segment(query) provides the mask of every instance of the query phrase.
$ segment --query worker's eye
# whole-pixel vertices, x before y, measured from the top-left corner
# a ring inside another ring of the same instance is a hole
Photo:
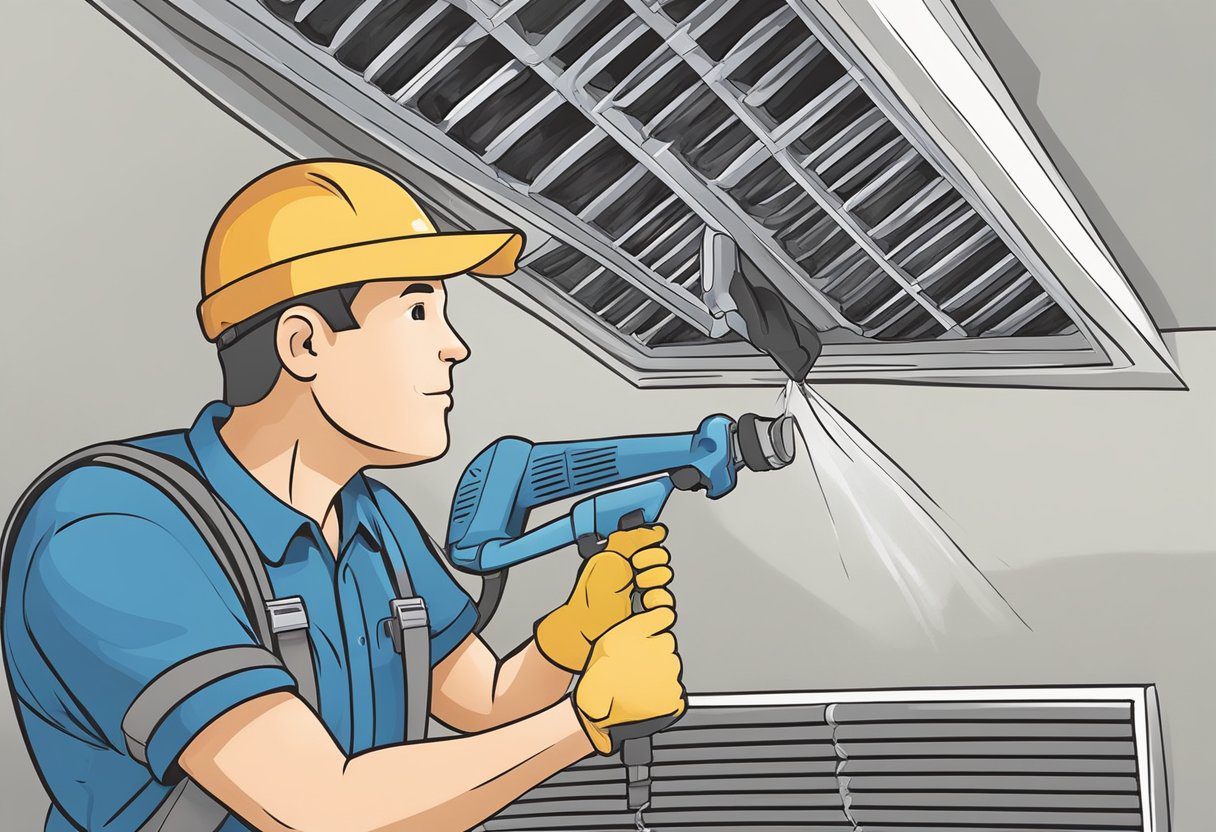
[[[423,304],[419,303],[411,307],[410,311],[410,315],[413,320],[420,321],[425,320],[425,308]]]

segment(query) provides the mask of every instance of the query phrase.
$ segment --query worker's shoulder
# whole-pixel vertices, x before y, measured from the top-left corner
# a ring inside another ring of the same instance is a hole
[[[94,529],[107,534],[113,534],[116,518],[135,524],[143,522],[152,523],[178,538],[189,539],[194,528],[178,505],[159,488],[138,474],[107,464],[90,463],[72,467],[53,478],[20,518],[13,518],[21,527],[14,551],[28,548],[32,541],[47,541],[70,528],[75,530],[76,536]],[[191,456],[182,430],[115,443],[151,450],[189,465]],[[88,523],[94,518],[108,518],[106,523]]]

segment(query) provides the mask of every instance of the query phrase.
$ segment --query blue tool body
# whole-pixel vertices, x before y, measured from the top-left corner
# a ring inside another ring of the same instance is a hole
[[[445,550],[454,567],[474,573],[496,572],[580,541],[603,541],[628,515],[654,524],[673,490],[703,489],[712,500],[732,491],[740,462],[733,438],[736,422],[725,415],[712,415],[703,420],[695,432],[535,444],[518,437],[503,437],[486,448],[467,466],[455,493]],[[569,514],[525,532],[529,511],[540,506],[591,492],[596,494],[576,503]],[[625,482],[625,487],[606,490]]]

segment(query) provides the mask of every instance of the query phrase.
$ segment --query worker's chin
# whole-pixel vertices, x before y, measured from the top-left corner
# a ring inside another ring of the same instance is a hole
[[[357,407],[344,400],[336,408],[328,408],[318,401],[326,421],[343,435],[357,444],[361,455],[371,467],[400,467],[417,464],[439,458],[448,450],[447,408],[430,403],[425,407],[392,407],[393,402],[379,402],[372,405]]]
[[[448,451],[450,443],[445,418],[439,426],[416,430],[395,438],[388,446],[387,456],[392,460],[383,464],[402,466],[418,464],[440,458]]]

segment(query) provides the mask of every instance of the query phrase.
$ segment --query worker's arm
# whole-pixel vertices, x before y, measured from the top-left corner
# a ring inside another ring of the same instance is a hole
[[[261,832],[387,832],[468,830],[530,788],[593,751],[569,698],[531,717],[478,735],[382,748],[348,759],[307,705],[290,693],[271,693],[231,709],[190,742],[178,761],[182,769],[205,789]]]
[[[195,737],[179,757],[180,767],[202,787],[261,832],[386,832],[466,830],[481,822],[528,789],[596,749],[604,755],[616,750],[615,729],[682,714],[686,705],[675,639],[670,630],[675,621],[674,608],[666,606],[630,617],[601,635],[573,695],[535,715],[477,735],[381,748],[347,759],[307,705],[289,693],[270,693],[229,710]]]
[[[593,642],[606,631],[630,615],[633,588],[642,590],[645,609],[675,604],[667,587],[673,577],[667,551],[659,545],[666,534],[662,526],[656,526],[611,534],[605,550],[584,563],[568,601],[536,623],[536,637],[524,643],[508,657],[500,660],[478,635],[470,635],[436,666],[433,673],[432,713],[440,722],[463,732],[482,731],[520,719],[551,705],[566,695],[575,672],[583,670]]]
[[[572,673],[549,662],[537,648],[534,640],[529,640],[510,656],[500,660],[478,635],[470,635],[433,670],[432,715],[443,724],[466,733],[482,731],[517,720],[550,706],[566,695],[573,677]]]

